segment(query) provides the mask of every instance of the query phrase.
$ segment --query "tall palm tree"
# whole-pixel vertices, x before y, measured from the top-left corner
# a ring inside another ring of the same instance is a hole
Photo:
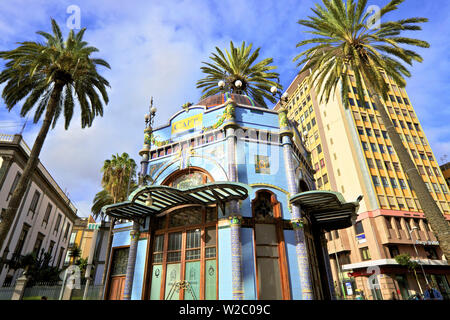
[[[203,98],[220,92],[221,88],[218,87],[218,82],[222,80],[225,82],[225,89],[234,93],[244,93],[250,96],[256,102],[262,106],[267,107],[265,100],[266,99],[273,103],[276,101],[269,89],[273,86],[281,88],[279,84],[273,80],[278,80],[279,73],[269,71],[276,69],[276,66],[271,66],[273,58],[267,58],[255,64],[255,62],[259,55],[260,47],[251,53],[252,48],[252,44],[246,46],[244,41],[240,47],[235,47],[232,41],[230,43],[230,51],[226,50],[226,55],[216,46],[217,53],[212,53],[211,62],[202,62],[206,66],[201,67],[202,72],[207,76],[197,82],[197,88],[203,88]],[[239,89],[235,84],[237,80],[241,81],[242,85]]]
[[[387,131],[395,151],[417,197],[425,216],[429,222],[438,239],[445,256],[450,259],[450,227],[427,188],[416,167],[409,155],[384,106],[388,98],[389,87],[384,80],[384,75],[390,77],[399,87],[403,88],[407,85],[405,78],[411,75],[405,65],[412,65],[413,61],[422,62],[422,56],[403,46],[405,45],[428,48],[430,44],[421,40],[405,37],[402,33],[406,31],[417,31],[422,29],[418,24],[429,21],[425,18],[416,17],[393,21],[387,21],[384,15],[397,9],[404,0],[392,0],[379,11],[381,22],[379,28],[373,28],[368,25],[371,15],[366,10],[367,0],[360,0],[356,2],[352,0],[323,0],[323,5],[318,5],[313,9],[314,15],[307,20],[298,20],[299,24],[309,28],[308,32],[315,37],[299,42],[296,47],[314,45],[295,57],[295,61],[299,60],[298,66],[304,65],[303,69],[311,69],[310,84],[319,89],[320,100],[328,101],[339,86],[344,106],[348,109],[348,90],[350,81],[349,75],[353,71],[356,82],[357,92],[361,100],[367,97],[366,90],[371,101],[377,106],[377,110]]]
[[[91,209],[91,211],[95,220],[98,218],[102,221],[106,218],[104,214],[101,209],[105,206],[109,205],[114,203],[114,201],[110,194],[104,189],[103,189],[95,195]]]
[[[54,128],[59,117],[63,113],[65,120],[65,129],[67,130],[73,115],[75,106],[75,96],[81,111],[81,128],[90,127],[96,115],[103,116],[103,105],[100,94],[104,102],[109,103],[106,88],[110,84],[97,71],[97,64],[109,68],[109,64],[104,60],[90,57],[92,53],[99,51],[94,47],[90,47],[83,39],[85,28],[76,33],[71,30],[65,42],[56,21],[51,19],[53,35],[42,31],[36,32],[46,39],[46,43],[32,42],[23,42],[15,49],[8,51],[0,52],[0,58],[7,60],[5,68],[0,74],[0,84],[6,82],[2,96],[9,111],[21,101],[26,98],[21,108],[20,115],[25,117],[36,105],[36,110],[34,114],[34,123],[38,122],[45,111],[41,128],[38,134],[23,172],[14,191],[0,225],[0,249],[12,223],[24,194],[27,185],[38,163],[41,150],[50,127]]]
[[[102,185],[105,191],[112,201],[112,203],[116,203],[124,201],[128,198],[129,193],[137,187],[136,182],[134,178],[136,174],[136,168],[137,166],[134,160],[126,153],[112,155],[112,159],[105,160],[102,169],[103,174],[102,181]],[[108,265],[112,242],[112,231],[116,222],[113,217],[110,222],[109,236],[105,261]],[[107,264],[104,270],[102,281],[103,285],[105,283],[107,271]],[[104,201],[107,198],[106,194],[99,195],[102,191],[96,195],[102,196]],[[94,198],[94,206],[96,204]]]

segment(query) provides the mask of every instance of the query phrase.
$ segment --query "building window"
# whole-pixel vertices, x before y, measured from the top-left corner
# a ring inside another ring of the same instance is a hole
[[[317,151],[319,155],[322,151],[322,150],[320,143],[317,147]]]
[[[426,253],[427,259],[433,260],[437,260],[439,259],[435,248],[431,246],[424,246],[425,251]]]
[[[374,164],[372,159],[370,158],[368,158],[367,161],[369,168],[374,168]]]
[[[66,240],[70,229],[70,223],[68,222],[67,221],[66,226],[64,234],[64,240]]]
[[[363,150],[368,151],[369,149],[368,144],[366,142],[362,142],[362,144]]]
[[[391,166],[390,162],[386,161],[384,162],[386,169],[391,171],[392,170],[392,166]]]
[[[377,168],[381,170],[384,169],[384,168],[380,159],[376,159],[375,162],[376,160]]]
[[[404,180],[405,179],[399,179],[399,182],[401,189],[407,189],[407,186]]]
[[[35,192],[32,199],[29,209],[29,211],[27,215],[31,212],[32,214],[32,218],[33,218],[35,213],[38,202],[39,202],[40,194],[38,191],[35,191]]]
[[[45,229],[48,223],[49,219],[53,206],[49,203],[48,205],[43,219],[42,226],[44,226]],[[44,225],[45,223],[45,227]]]
[[[18,172],[15,177],[12,185],[8,195],[6,201],[8,201],[10,197],[11,197],[17,186],[19,180],[21,176],[21,174],[22,173]]]
[[[26,239],[30,228],[30,226],[26,224],[24,224],[20,235],[14,251],[14,255],[19,256],[20,256]]]
[[[54,234],[55,232],[57,233],[61,222],[62,216],[63,215],[59,214],[58,215],[54,229]]]
[[[383,138],[388,139],[388,135],[386,131],[382,131],[382,134]]]
[[[33,254],[34,254],[38,257],[40,256],[40,252],[42,245],[43,241],[45,237],[42,233],[38,233],[35,244],[33,250]]]
[[[53,254],[53,250],[55,245],[55,241],[51,240],[53,241],[50,241],[50,244],[47,252],[51,255]]]
[[[376,176],[372,176],[373,183],[375,187],[376,187],[380,186],[380,182],[378,177]]]
[[[372,136],[372,132],[370,128],[366,128],[366,132],[367,136],[371,137]]]
[[[399,250],[397,246],[391,246],[393,245],[389,246],[388,245],[389,252],[392,259],[393,259],[400,254]]]
[[[382,182],[384,187],[387,188],[389,187],[389,185],[388,181],[386,177],[381,177]]]
[[[320,162],[320,166],[322,169],[325,165],[324,159],[321,159]]]
[[[377,152],[378,151],[376,145],[377,144],[371,143],[370,142],[371,148],[371,149],[373,152]]]
[[[390,183],[391,181],[392,188],[397,189],[398,187],[397,182],[395,178],[390,178]]]
[[[361,127],[357,127],[358,131],[358,132],[360,135],[364,135],[364,129]]]
[[[389,154],[393,154],[394,152],[394,150],[392,146],[388,145],[387,146],[387,147]]]
[[[363,261],[366,261],[371,259],[368,247],[363,247],[365,248],[360,248],[360,250],[361,256]]]
[[[323,184],[326,185],[324,184],[328,183],[328,178],[326,173],[323,177]]]
[[[361,221],[357,221],[359,222],[356,222],[354,226],[355,228],[355,233],[356,235],[363,234],[364,232],[363,226]]]
[[[126,275],[127,263],[128,265],[129,248],[121,248],[119,249],[114,249],[114,251],[111,264],[111,276]]]

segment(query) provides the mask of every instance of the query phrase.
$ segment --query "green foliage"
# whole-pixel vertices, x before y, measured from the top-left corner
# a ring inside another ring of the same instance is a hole
[[[81,276],[82,277],[84,278],[86,271],[88,263],[88,259],[86,258],[80,258],[73,264],[76,265],[80,268],[80,272]]]
[[[36,253],[32,253],[13,259],[7,263],[9,267],[15,270],[20,269],[24,269],[29,279],[26,286],[32,286],[40,282],[51,282],[55,283],[60,280],[59,276],[60,270],[56,267],[51,266],[51,262],[52,258],[50,253],[45,253],[37,257]]]
[[[104,214],[101,210],[104,206],[113,204],[114,203],[113,199],[109,193],[104,189],[103,189],[95,195],[91,209],[92,215],[96,221],[98,217],[102,222],[106,218]]]
[[[103,220],[106,219],[101,209],[105,206],[119,202],[124,201],[128,198],[128,195],[138,187],[137,182],[135,179],[137,166],[134,160],[130,158],[126,152],[121,154],[112,155],[112,159],[105,160],[102,169],[103,174],[102,181],[103,190],[97,193],[94,198],[91,210],[95,219],[99,217]]]
[[[135,178],[137,165],[133,159],[131,159],[127,153],[122,153],[122,155],[117,154],[112,156],[112,160],[105,160],[102,169],[103,174],[102,183],[103,188],[110,194],[113,199],[114,203],[124,201],[128,198],[128,193],[136,187],[136,183]],[[130,183],[130,189],[127,188]]]
[[[271,71],[277,67],[269,65],[273,62],[273,58],[268,58],[256,63],[255,62],[259,55],[260,47],[251,54],[252,44],[246,46],[244,41],[240,48],[234,46],[233,42],[230,42],[230,51],[225,50],[226,55],[220,48],[216,47],[216,52],[210,56],[211,62],[202,62],[206,66],[201,67],[202,72],[207,76],[197,82],[197,88],[202,88],[203,98],[219,93],[221,90],[218,86],[218,82],[222,80],[225,82],[225,90],[235,93],[243,93],[249,95],[259,105],[267,107],[265,100],[266,99],[274,103],[276,100],[270,92],[270,87],[275,86],[281,89],[280,85],[273,80],[278,80],[279,74]],[[234,85],[237,80],[242,81],[242,87],[238,88]]]
[[[80,257],[81,253],[81,250],[76,246],[78,245],[74,245],[73,247],[69,249],[69,254],[68,252],[69,257],[75,260],[76,258]]]
[[[356,82],[357,93],[362,101],[364,94],[363,80],[367,80],[377,93],[386,99],[388,95],[389,88],[383,77],[382,70],[396,82],[398,86],[403,88],[407,85],[405,78],[411,75],[404,64],[411,65],[413,61],[422,62],[422,57],[413,51],[403,47],[405,45],[428,48],[429,44],[424,41],[406,37],[401,35],[406,31],[413,31],[422,30],[418,24],[429,21],[425,18],[412,18],[395,21],[387,21],[384,15],[396,9],[405,0],[393,0],[380,10],[381,20],[380,28],[376,29],[368,25],[371,15],[366,12],[367,0],[347,0],[345,4],[343,0],[323,0],[323,5],[317,4],[308,20],[298,20],[299,24],[308,28],[307,32],[315,37],[297,43],[297,47],[308,47],[293,59],[298,62],[298,66],[303,66],[303,70],[311,69],[310,84],[319,89],[320,102],[327,101],[341,83],[341,95],[345,106],[348,106],[349,72],[353,69]]]
[[[20,112],[21,117],[27,115],[35,106],[34,123],[37,123],[46,109],[51,97],[60,95],[50,120],[54,127],[61,113],[63,113],[65,120],[65,129],[68,129],[74,111],[75,101],[78,101],[81,111],[81,127],[91,126],[96,115],[103,116],[103,104],[100,96],[107,105],[108,101],[106,87],[110,85],[107,80],[98,74],[97,69],[98,65],[110,68],[109,64],[104,60],[90,57],[92,53],[97,52],[97,48],[89,46],[83,39],[85,28],[76,33],[72,29],[64,42],[58,23],[51,19],[53,34],[41,31],[36,32],[46,39],[45,43],[28,41],[19,43],[18,47],[12,50],[0,52],[0,58],[7,60],[5,68],[0,74],[0,84],[7,82],[2,93],[7,109],[10,110],[21,101],[25,99]]]
[[[394,257],[397,263],[403,266],[406,266],[409,270],[413,271],[419,266],[417,262],[411,260],[411,256],[410,255],[406,253],[407,254],[401,254]]]

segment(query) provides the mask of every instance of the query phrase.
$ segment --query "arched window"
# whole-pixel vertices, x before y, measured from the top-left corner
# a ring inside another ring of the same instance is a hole
[[[177,188],[182,189],[190,188],[204,184],[213,182],[214,181],[210,174],[205,170],[201,168],[195,167],[190,167],[190,168],[182,170],[177,171],[169,176],[163,181],[162,185],[166,185]]]

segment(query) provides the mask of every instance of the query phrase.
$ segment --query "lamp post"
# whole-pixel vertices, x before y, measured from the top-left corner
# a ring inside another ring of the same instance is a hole
[[[413,230],[418,230],[417,226],[415,226],[411,229],[410,230],[407,224],[407,228],[410,235],[417,258],[426,282],[426,284],[429,284],[428,280],[425,273],[423,266],[420,261],[418,251],[417,249],[413,238],[412,235]]]
[[[123,300],[131,300],[132,297],[133,281],[135,270],[136,259],[138,247],[138,243],[140,236],[140,231],[141,223],[136,219],[134,219],[132,229],[130,233],[130,243],[124,288],[123,295]],[[144,148],[138,153],[142,156],[141,165],[141,173],[140,171],[141,178],[139,183],[141,187],[145,185],[149,158],[149,152],[151,147],[153,124],[157,109],[153,105],[153,98],[151,98],[151,103],[149,109],[149,113],[144,116],[146,129],[144,131],[146,135],[144,143]],[[146,205],[152,205],[151,200],[151,195],[147,195],[149,199],[146,200]]]

